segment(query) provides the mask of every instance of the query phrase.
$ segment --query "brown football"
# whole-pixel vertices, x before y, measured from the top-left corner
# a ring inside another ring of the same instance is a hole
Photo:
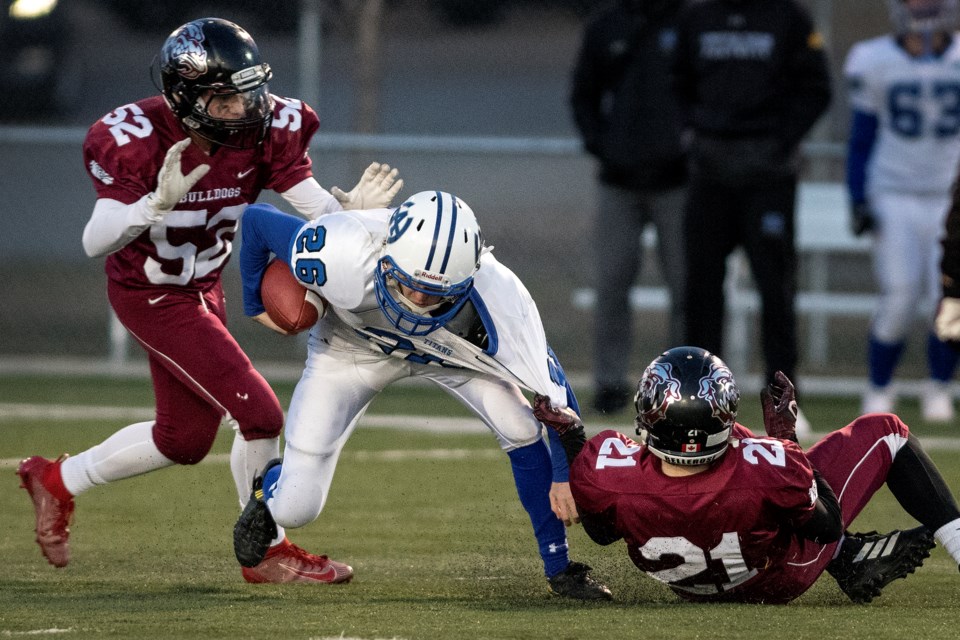
[[[318,300],[321,305],[325,302],[317,295],[308,296],[308,290],[296,280],[287,264],[275,258],[270,263],[264,273],[261,284],[261,295],[264,306],[270,318],[281,328],[290,333],[299,333],[312,327],[320,317],[320,311],[310,299]]]

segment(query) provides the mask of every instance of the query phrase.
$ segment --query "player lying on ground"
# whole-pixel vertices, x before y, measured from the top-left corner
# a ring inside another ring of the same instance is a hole
[[[294,393],[285,424],[284,459],[267,467],[235,529],[236,553],[243,565],[260,563],[276,523],[288,528],[302,527],[318,517],[328,496],[338,456],[371,400],[392,382],[414,377],[431,381],[462,402],[491,430],[510,460],[519,497],[532,522],[551,592],[576,599],[609,599],[609,590],[591,578],[588,566],[569,560],[564,522],[576,517],[567,479],[567,461],[559,442],[553,448],[553,460],[521,386],[549,397],[555,406],[577,410],[576,400],[546,340],[537,308],[521,281],[485,247],[473,210],[449,192],[431,191],[415,194],[394,210],[344,211],[310,222],[282,213],[270,205],[254,205],[245,212],[240,264],[243,280],[245,313],[272,328],[279,329],[264,310],[260,282],[272,254],[285,261],[300,282],[327,302],[327,312],[309,332],[307,365]]]
[[[72,457],[52,461],[36,455],[24,460],[17,471],[34,504],[37,542],[49,563],[62,568],[70,562],[69,529],[76,496],[98,486],[176,465],[196,464],[208,454],[222,423],[236,431],[229,466],[244,505],[254,473],[278,455],[284,413],[274,393],[227,330],[221,274],[231,254],[235,232],[245,206],[256,201],[263,189],[273,189],[307,218],[346,208],[387,206],[403,185],[386,165],[372,164],[351,193],[324,190],[313,177],[308,146],[319,125],[318,115],[302,101],[270,94],[267,86],[273,75],[250,35],[233,22],[206,17],[181,26],[168,37],[157,58],[163,93],[121,106],[92,125],[83,146],[84,160],[98,197],[83,236],[84,249],[90,257],[106,257],[107,293],[116,316],[147,352],[156,403],[156,418],[124,427],[99,444]],[[350,580],[352,569],[292,545],[279,529],[270,558],[256,567],[242,567],[242,577],[251,582],[317,582]]]
[[[960,510],[939,472],[901,420],[893,414],[868,414],[821,439],[805,454],[795,440],[796,405],[793,386],[780,371],[761,395],[767,437],[758,437],[736,421],[740,393],[731,372],[719,358],[697,347],[679,347],[663,353],[644,370],[635,399],[638,442],[609,429],[586,441],[581,421],[567,409],[552,408],[547,397],[535,397],[535,415],[559,434],[571,463],[571,488],[586,531],[600,545],[624,539],[634,564],[686,600],[784,604],[806,592],[826,569],[854,602],[870,602],[890,582],[913,572],[929,554],[937,539],[960,564]],[[884,482],[907,513],[923,524],[918,528],[881,535],[844,532]]]

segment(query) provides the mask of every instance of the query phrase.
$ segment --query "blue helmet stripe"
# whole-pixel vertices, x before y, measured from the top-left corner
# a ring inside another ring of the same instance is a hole
[[[457,222],[457,216],[458,210],[455,196],[451,194],[452,212],[452,218],[449,229],[446,251],[443,260],[440,270],[440,273],[445,274],[450,256],[451,256]]]
[[[435,253],[441,224],[443,216],[443,207],[442,194],[439,192],[435,192],[437,199],[437,208],[436,219],[434,229],[434,233],[431,248],[427,258],[424,270],[431,271],[432,263]]]

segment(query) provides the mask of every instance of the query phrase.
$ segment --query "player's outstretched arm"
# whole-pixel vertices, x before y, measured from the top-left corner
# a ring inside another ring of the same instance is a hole
[[[332,188],[331,192],[345,210],[356,210],[382,208],[387,208],[403,186],[403,180],[398,178],[398,170],[387,165],[374,162],[367,167],[358,183],[350,192],[346,193],[336,186]]]
[[[85,251],[89,257],[101,257],[118,250],[136,238],[151,225],[160,223],[179,201],[209,170],[210,166],[206,164],[199,165],[186,175],[181,172],[181,157],[190,140],[186,139],[173,145],[168,151],[157,178],[158,182],[156,190],[144,196],[134,203],[126,204],[110,198],[98,198],[91,217],[83,231],[82,242]]]

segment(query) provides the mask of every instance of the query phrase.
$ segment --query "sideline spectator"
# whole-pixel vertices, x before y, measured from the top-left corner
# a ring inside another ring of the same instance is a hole
[[[686,341],[723,355],[726,261],[737,246],[744,248],[761,300],[761,343],[768,383],[778,370],[795,380],[797,361],[795,214],[800,142],[827,108],[831,97],[830,78],[821,38],[805,9],[794,0],[708,0],[690,5],[680,18],[674,70],[676,90],[686,123],[692,128],[691,174],[685,218],[687,268]],[[802,418],[802,436],[810,428]]]
[[[619,0],[587,23],[573,76],[571,102],[574,117],[586,150],[598,160],[598,204],[593,247],[596,299],[594,313],[593,408],[602,413],[618,412],[627,406],[633,393],[627,378],[633,341],[632,311],[629,304],[629,292],[641,269],[644,249],[641,240],[644,227],[652,224],[657,232],[660,273],[670,291],[670,345],[683,339],[685,268],[682,211],[685,197],[686,161],[681,145],[681,130],[678,110],[670,85],[670,62],[676,39],[675,23],[683,3],[677,0]]]

